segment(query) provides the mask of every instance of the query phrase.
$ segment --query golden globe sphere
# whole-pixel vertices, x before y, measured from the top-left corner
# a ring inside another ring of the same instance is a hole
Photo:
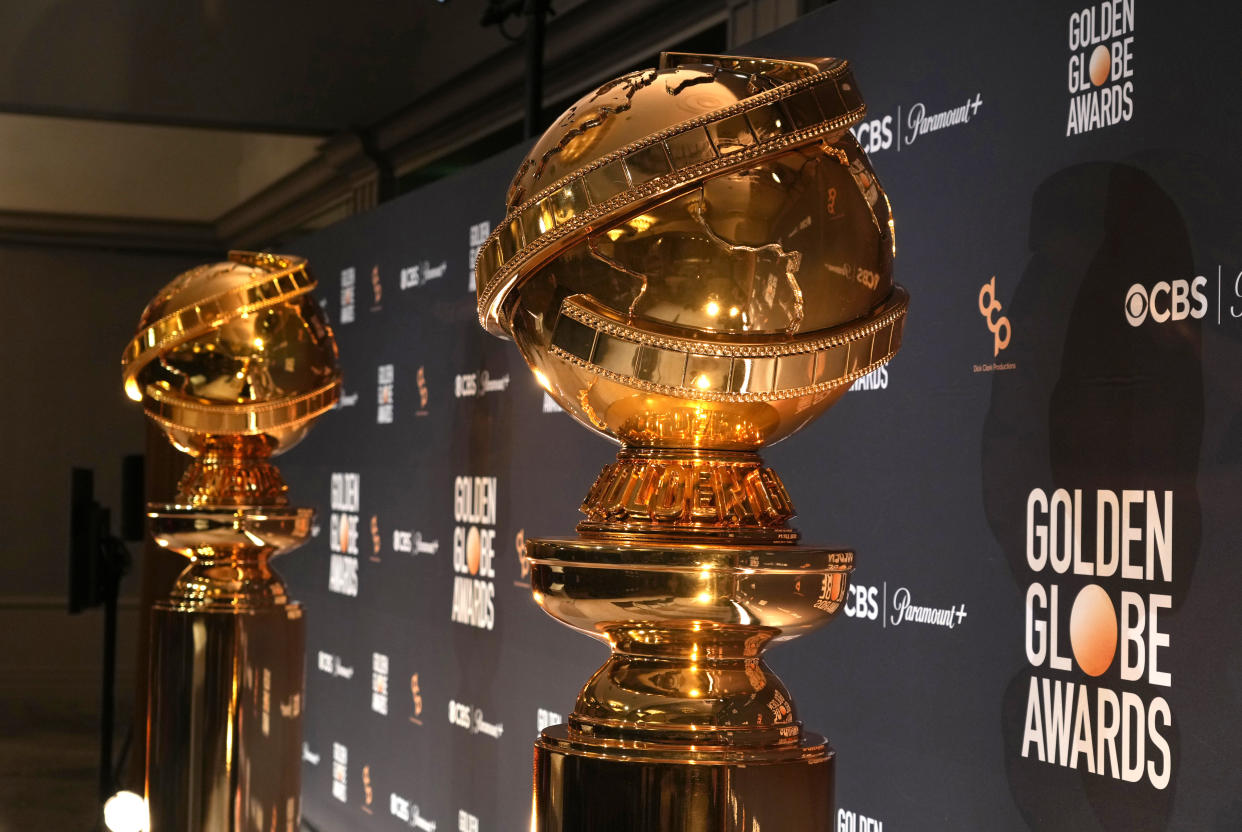
[[[317,417],[334,406],[340,391],[337,348],[327,320],[311,292],[317,283],[300,257],[231,251],[226,262],[198,266],[174,278],[148,304],[122,360],[124,389],[130,398],[142,403],[148,416],[165,430],[173,444],[190,455],[201,455],[211,442],[224,438],[253,437],[245,442],[261,446],[262,457],[283,452],[301,440]]]
[[[695,55],[664,55],[660,68],[636,72],[607,83],[570,107],[536,143],[519,168],[508,193],[506,218],[482,247],[476,264],[480,321],[491,333],[513,337],[537,378],[559,404],[584,424],[630,447],[752,451],[792,434],[840,398],[852,382],[891,359],[899,346],[908,295],[892,282],[893,222],[887,198],[849,127],[866,113],[846,62],[836,59],[798,61]]]

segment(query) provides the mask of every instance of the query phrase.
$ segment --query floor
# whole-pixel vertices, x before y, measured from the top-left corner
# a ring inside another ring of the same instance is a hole
[[[97,715],[91,712],[79,713],[58,709],[50,703],[35,704],[7,699],[0,713],[0,832],[91,832],[99,828],[98,775],[99,744]]]

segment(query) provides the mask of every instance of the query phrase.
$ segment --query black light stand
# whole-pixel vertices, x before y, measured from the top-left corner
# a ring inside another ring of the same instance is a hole
[[[115,693],[118,601],[120,582],[129,569],[131,558],[123,540],[111,533],[110,511],[94,500],[92,469],[73,468],[71,481],[70,554],[68,612],[74,615],[102,605],[104,614],[102,653],[99,786],[101,803],[111,797],[115,790],[115,763],[113,757],[113,740],[115,725]],[[124,516],[122,522],[122,534],[131,539],[142,537],[142,456],[125,457],[123,466]]]
[[[507,40],[516,41],[520,38],[509,35],[504,26],[509,17],[521,15],[527,18],[525,30],[521,39],[525,42],[526,50],[524,138],[533,138],[543,130],[543,71],[547,17],[555,12],[549,0],[489,0],[480,22],[482,26],[496,25]]]

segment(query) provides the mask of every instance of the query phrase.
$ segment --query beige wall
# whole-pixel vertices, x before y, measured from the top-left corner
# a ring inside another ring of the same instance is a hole
[[[120,506],[120,457],[143,452],[145,431],[141,409],[124,397],[119,380],[119,357],[147,300],[175,274],[193,264],[184,258],[80,249],[0,246],[0,373],[5,399],[0,409],[0,523],[0,710],[10,718],[92,719],[98,708],[102,616],[98,611],[70,617],[65,610],[70,467],[94,467],[97,500],[113,509],[114,531]],[[123,601],[119,629],[118,694],[123,703],[132,698],[138,619],[135,600]],[[140,546],[130,545],[136,562],[121,591],[126,599],[138,595]]]

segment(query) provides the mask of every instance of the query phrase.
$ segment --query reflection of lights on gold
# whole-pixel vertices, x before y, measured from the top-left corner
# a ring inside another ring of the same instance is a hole
[[[615,242],[623,236],[625,232],[623,229],[611,229],[605,233],[611,241]]]
[[[729,308],[729,317],[737,317],[739,313],[738,307],[734,306]]]
[[[538,591],[533,591],[533,598],[536,603],[542,606],[544,602],[544,597],[542,593]]]
[[[538,369],[533,369],[533,373],[538,384],[544,389],[549,392],[551,392],[550,382],[544,373]]]
[[[645,214],[641,214],[631,219],[628,224],[636,231],[640,233],[645,232],[655,221],[654,217]]]
[[[694,381],[695,386],[700,389],[705,390],[709,388],[711,383],[708,377],[704,374],[700,374]]]
[[[258,350],[262,350],[264,347],[264,343],[262,337],[256,337],[254,340],[254,347]]]
[[[697,599],[699,603],[708,603],[712,601],[713,595],[708,591],[703,591],[698,594]]]
[[[125,380],[124,389],[127,396],[132,400],[137,402],[142,400],[142,393],[135,379],[131,377]]]
[[[719,304],[715,301],[709,301],[705,308],[707,315],[714,317],[718,315],[720,310]]]
[[[131,791],[126,790],[118,792],[108,799],[104,805],[103,811],[105,827],[111,832],[146,832],[149,828],[149,815],[145,799]]]
[[[697,698],[701,696],[701,692],[696,688],[688,690],[688,694],[692,697]]]

